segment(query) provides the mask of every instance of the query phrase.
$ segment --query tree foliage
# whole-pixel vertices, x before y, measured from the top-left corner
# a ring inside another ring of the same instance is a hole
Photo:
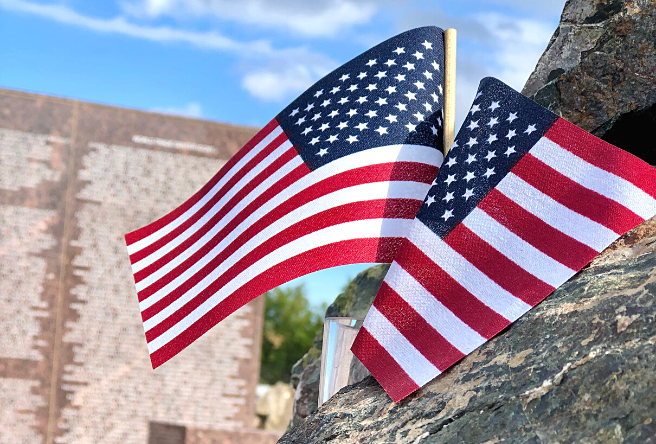
[[[284,289],[277,288],[265,294],[266,299],[263,332],[260,379],[262,383],[272,384],[278,381],[290,382],[291,368],[308,350],[312,345],[315,334],[323,327],[323,316],[311,309],[302,285],[295,287]]]

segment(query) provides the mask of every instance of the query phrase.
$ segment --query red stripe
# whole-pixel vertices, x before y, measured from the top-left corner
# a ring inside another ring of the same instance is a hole
[[[519,177],[546,195],[568,208],[604,226],[621,235],[643,222],[645,220],[627,208],[614,201],[575,182],[528,153],[521,159],[511,171]]]
[[[287,140],[285,135],[281,134],[272,143],[268,145],[254,157],[222,187],[216,193],[211,199],[182,224],[155,242],[134,253],[130,257],[131,263],[133,264],[155,252],[164,245],[173,240],[191,226],[208,212],[229,192],[234,188],[239,181],[268,156]],[[241,200],[251,191],[264,180],[280,168],[287,162],[298,155],[295,149],[292,147],[278,157],[253,179],[240,189],[222,208],[224,214]]]
[[[151,354],[151,361],[154,369],[168,360],[194,341],[223,319],[253,299],[277,286],[303,275],[322,269],[343,265],[358,263],[391,262],[394,255],[400,245],[401,238],[370,238],[349,240],[321,246],[296,256],[270,268],[266,271],[249,281],[203,316],[195,323],[185,330],[164,346]]]
[[[511,323],[484,304],[462,286],[411,242],[407,241],[403,245],[395,261],[410,274],[429,292],[460,319],[485,338],[489,339]]]
[[[557,261],[573,270],[579,270],[600,253],[590,247],[556,229],[539,218],[529,212],[494,188],[479,204],[479,208],[531,245]]]
[[[545,134],[547,138],[589,163],[613,174],[623,178],[653,197],[656,198],[656,169],[637,157],[598,138],[560,117]],[[654,144],[653,140],[646,140],[644,144]]]
[[[146,226],[125,235],[126,244],[129,245],[140,240],[157,231],[174,220],[190,208],[212,189],[212,188],[226,173],[232,169],[234,165],[246,155],[259,143],[278,126],[277,120],[273,119],[263,128],[232,157],[219,171],[212,179],[188,200],[179,207],[156,221]]]
[[[422,201],[414,200],[399,200],[402,205],[393,205],[388,207],[389,200],[383,200],[357,202],[327,210],[304,220],[284,230],[255,249],[247,254],[196,296],[179,309],[146,333],[146,337],[149,342],[176,324],[243,271],[249,268],[252,264],[281,247],[303,236],[333,225],[358,220],[382,218],[386,217],[412,219],[416,214]],[[173,292],[168,294],[161,300],[142,312],[142,318],[145,322],[172,303],[194,285],[185,283]]]
[[[213,266],[205,265],[203,275],[196,274],[194,278],[197,282],[212,270],[230,254],[255,235],[288,213],[301,206],[322,196],[341,189],[365,183],[391,181],[401,179],[426,183],[433,179],[436,168],[423,164],[410,163],[415,166],[411,174],[407,173],[399,174],[396,164],[390,163],[366,166],[341,173],[323,180],[311,186],[295,195],[264,216],[227,246],[220,256],[222,259],[215,258],[212,262]],[[198,251],[171,271],[150,286],[138,293],[140,301],[148,297],[174,279],[201,259],[253,211],[261,205],[261,201],[273,199],[275,193],[272,189],[271,193],[266,193],[255,201],[253,207],[249,206]],[[150,267],[148,273],[152,272]]]
[[[400,401],[420,388],[397,363],[391,356],[363,326],[358,333],[351,349],[356,357],[363,363],[392,399],[395,403]]]
[[[465,356],[441,335],[397,293],[384,281],[373,304],[421,354],[441,371],[443,371]]]
[[[518,298],[531,305],[535,305],[556,289],[545,283],[522,268],[502,254],[482,239],[463,224],[459,224],[445,239],[446,243],[479,270],[500,286]]]

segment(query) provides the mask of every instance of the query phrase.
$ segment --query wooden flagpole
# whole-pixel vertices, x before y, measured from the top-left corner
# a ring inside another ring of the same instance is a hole
[[[444,75],[444,99],[443,108],[444,112],[443,121],[443,135],[444,155],[446,156],[453,143],[455,136],[455,107],[456,67],[456,47],[457,33],[456,29],[451,28],[444,31],[445,58]]]

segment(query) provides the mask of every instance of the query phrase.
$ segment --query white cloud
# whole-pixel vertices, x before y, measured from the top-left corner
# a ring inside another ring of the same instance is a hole
[[[220,20],[225,20],[267,28],[289,31],[306,36],[332,36],[355,25],[369,22],[379,8],[373,1],[335,0],[279,0],[274,2],[265,0],[130,0],[122,3],[123,10],[127,13],[139,17],[148,17],[153,18],[165,15],[180,19],[188,17],[205,17],[210,16]]]
[[[152,111],[168,114],[178,115],[187,117],[200,118],[203,116],[203,113],[201,104],[197,102],[190,102],[185,105],[181,107],[174,107],[159,108],[157,107],[152,109]]]

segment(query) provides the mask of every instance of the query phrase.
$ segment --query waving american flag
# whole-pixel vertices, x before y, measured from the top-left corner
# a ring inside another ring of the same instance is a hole
[[[550,112],[495,79],[487,78],[482,81],[474,103],[408,234],[394,260],[352,349],[395,401],[402,399],[422,386],[495,335],[555,290],[621,235],[656,214],[656,169],[630,154],[595,137]]]
[[[255,136],[201,190],[181,206],[159,220],[125,236],[132,267],[152,365],[157,368],[234,311],[266,291],[295,278],[320,269],[352,263],[391,262],[441,164],[443,31],[431,26],[406,32],[386,41],[335,70],[306,91]]]

